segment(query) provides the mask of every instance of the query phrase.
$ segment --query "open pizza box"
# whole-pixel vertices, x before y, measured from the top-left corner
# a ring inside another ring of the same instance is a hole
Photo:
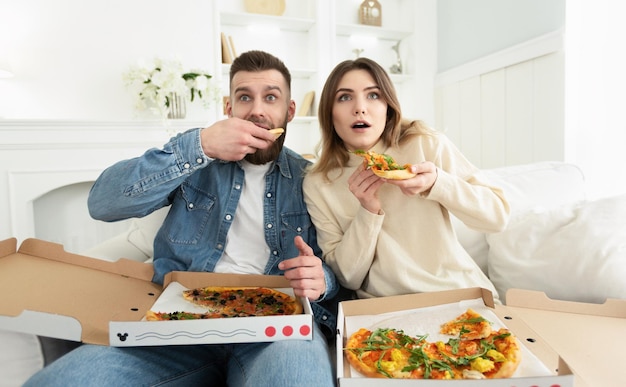
[[[492,294],[487,290],[479,288],[386,297],[341,302],[339,306],[337,333],[337,377],[340,386],[403,386],[407,385],[432,386],[500,386],[533,387],[550,386],[622,386],[626,379],[621,376],[622,349],[626,344],[626,300],[609,300],[604,304],[587,304],[550,300],[543,293],[523,290],[510,290],[507,294],[507,306],[494,305]],[[440,325],[463,313],[470,306],[494,324],[493,328],[506,327],[518,338],[522,346],[522,361],[513,378],[482,380],[410,380],[375,378],[365,378],[352,368],[343,355],[343,348],[348,337],[359,328],[391,328],[402,329],[409,335],[429,334],[428,340],[448,340],[437,336]]]
[[[66,252],[61,245],[36,239],[26,239],[16,252],[17,242],[14,238],[0,242],[0,329],[15,331],[94,344],[117,346],[142,346],[252,342],[288,340],[312,340],[313,314],[307,298],[299,298],[304,310],[302,314],[286,316],[245,317],[201,320],[169,321],[143,321],[146,314],[171,288],[167,285],[190,288],[208,286],[263,286],[277,289],[293,295],[286,279],[281,276],[172,272],[166,276],[163,287],[152,282],[153,265],[124,259],[110,262]]]

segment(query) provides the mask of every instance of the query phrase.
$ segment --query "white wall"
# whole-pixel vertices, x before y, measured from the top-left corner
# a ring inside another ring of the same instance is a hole
[[[0,62],[8,62],[16,76],[12,79],[0,79],[0,118],[33,119],[109,120],[153,119],[151,115],[134,110],[134,96],[125,88],[121,76],[130,66],[140,60],[151,62],[156,55],[166,58],[179,58],[185,66],[203,68],[214,74],[210,58],[213,51],[211,0],[131,0],[88,1],[72,0],[0,0]],[[207,112],[199,105],[188,107],[188,119],[208,120]]]
[[[527,162],[551,159],[575,163],[581,167],[586,176],[588,196],[594,198],[622,193],[626,193],[626,153],[623,148],[626,143],[626,124],[622,116],[626,101],[626,57],[623,53],[623,39],[626,34],[626,27],[621,19],[626,12],[626,3],[612,0],[587,1],[579,0],[548,0],[544,2],[517,0],[438,0],[439,70],[463,60],[469,61],[438,74],[438,79],[449,78],[448,74],[470,73],[490,55],[483,56],[508,38],[512,43],[515,36],[497,36],[493,30],[491,35],[484,35],[485,25],[493,27],[507,20],[512,23],[506,30],[520,29],[514,33],[531,37],[536,22],[538,26],[558,26],[561,13],[565,12],[563,52],[564,58],[561,74],[540,80],[542,86],[562,87],[551,94],[564,100],[551,99],[534,105],[533,117],[544,117],[547,113],[554,124],[552,131],[537,130],[537,126],[522,125],[519,119],[509,121],[517,127],[515,135],[521,144],[533,143],[531,148],[524,147]],[[490,131],[490,136],[504,136],[511,126],[500,125],[498,130],[488,127],[490,123],[480,122],[480,115],[486,113],[471,110],[479,104],[462,106],[467,114],[477,119],[470,131],[464,130],[463,125],[470,126],[471,122],[457,120],[457,126],[440,128],[450,130],[474,149],[486,143],[472,137],[474,133]],[[485,167],[495,166],[491,155],[499,149],[483,149],[467,152],[478,165],[483,162]],[[507,158],[515,160],[519,153],[518,148],[497,155],[504,165],[508,164]],[[555,110],[545,111],[546,107],[556,104]],[[538,6],[545,8],[545,13],[536,11]],[[472,31],[472,22],[481,26]],[[441,111],[443,104],[436,102],[437,108]],[[485,74],[480,72],[467,77],[469,81],[474,75]],[[508,47],[498,53],[507,54]],[[524,22],[529,29],[520,28]],[[440,32],[453,31],[446,36]],[[511,94],[518,92],[507,87]],[[449,37],[456,30],[456,38]],[[520,84],[523,91],[528,85]],[[465,146],[459,139],[458,145]],[[463,79],[455,79],[460,84]],[[439,118],[443,113],[437,112]],[[450,120],[444,125],[449,126]]]
[[[463,64],[562,28],[565,23],[565,0],[437,0],[438,35],[438,70],[442,72]]]
[[[120,75],[132,64],[141,59],[148,61],[155,56],[176,56],[191,67],[202,67],[213,73],[211,56],[215,49],[211,36],[212,0],[182,0],[175,2],[164,0],[114,0],[103,2],[72,0],[0,0],[0,63],[9,63],[17,76],[10,79],[0,79],[0,118],[23,119],[98,120],[126,121],[153,117],[133,110],[133,95],[125,89]],[[626,32],[620,17],[624,14],[623,3],[610,0],[587,2],[580,0],[568,0],[566,10],[567,37],[566,60],[566,112],[565,159],[582,165],[595,196],[626,191],[623,167],[626,163],[626,152],[622,152],[624,122],[620,115],[624,107],[625,61],[620,49]],[[547,0],[545,8],[557,13],[550,18],[540,12],[517,12],[518,20],[528,19],[527,24],[553,25],[558,20],[558,6],[564,0]],[[463,3],[469,13],[465,14],[465,20],[472,23],[471,15],[486,15],[496,20],[499,16],[490,12],[478,13],[479,5],[489,5],[485,0],[438,0],[439,5]],[[189,118],[196,121],[211,121],[214,114],[195,106],[190,109]],[[512,4],[533,11],[538,1],[508,0],[497,4]],[[420,39],[418,50],[436,39],[432,36]],[[417,102],[422,106],[432,106],[434,102],[424,99]],[[435,116],[427,107],[420,118]],[[416,88],[433,88],[429,82],[421,82]],[[434,58],[422,57],[429,70]],[[475,30],[467,27],[463,31],[468,34]],[[439,33],[447,27],[440,22]],[[414,63],[419,72],[421,63]]]
[[[585,172],[591,196],[605,196],[626,192],[626,123],[624,116],[626,105],[626,56],[624,52],[624,40],[626,29],[623,18],[626,13],[626,3],[612,0],[599,0],[591,2],[580,0],[567,0],[566,80],[566,126],[568,135],[566,143],[566,157],[580,165]]]

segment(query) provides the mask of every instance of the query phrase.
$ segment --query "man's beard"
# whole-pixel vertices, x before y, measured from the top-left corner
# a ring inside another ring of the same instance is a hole
[[[275,140],[273,144],[269,148],[265,149],[260,149],[255,152],[256,153],[248,154],[243,158],[252,164],[259,165],[265,164],[272,161],[275,161],[278,157],[283,147],[283,146],[287,132],[286,124],[282,127],[286,130],[280,137]]]

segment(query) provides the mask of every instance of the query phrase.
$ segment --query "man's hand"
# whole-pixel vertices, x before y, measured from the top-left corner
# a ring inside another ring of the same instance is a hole
[[[219,121],[212,125],[202,130],[200,135],[202,148],[206,156],[216,159],[228,161],[237,161],[241,160],[248,154],[254,153],[259,149],[266,149],[275,141],[276,137],[265,128],[257,126],[253,122],[233,117]]]
[[[315,256],[311,247],[307,245],[301,236],[294,237],[294,243],[299,251],[300,255],[296,257],[282,261],[278,264],[279,269],[284,270],[284,277],[289,280],[291,286],[294,290],[295,295],[305,297],[312,301],[319,299],[322,294],[326,291],[325,277],[321,259]]]

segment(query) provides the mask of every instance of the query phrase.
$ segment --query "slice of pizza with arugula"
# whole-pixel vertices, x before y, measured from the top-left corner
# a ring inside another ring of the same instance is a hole
[[[385,154],[380,154],[372,151],[356,150],[353,153],[364,158],[364,163],[367,168],[371,169],[373,173],[380,177],[393,180],[402,180],[414,177],[417,175],[410,171],[411,164],[407,164],[401,165],[396,162],[392,156]]]

